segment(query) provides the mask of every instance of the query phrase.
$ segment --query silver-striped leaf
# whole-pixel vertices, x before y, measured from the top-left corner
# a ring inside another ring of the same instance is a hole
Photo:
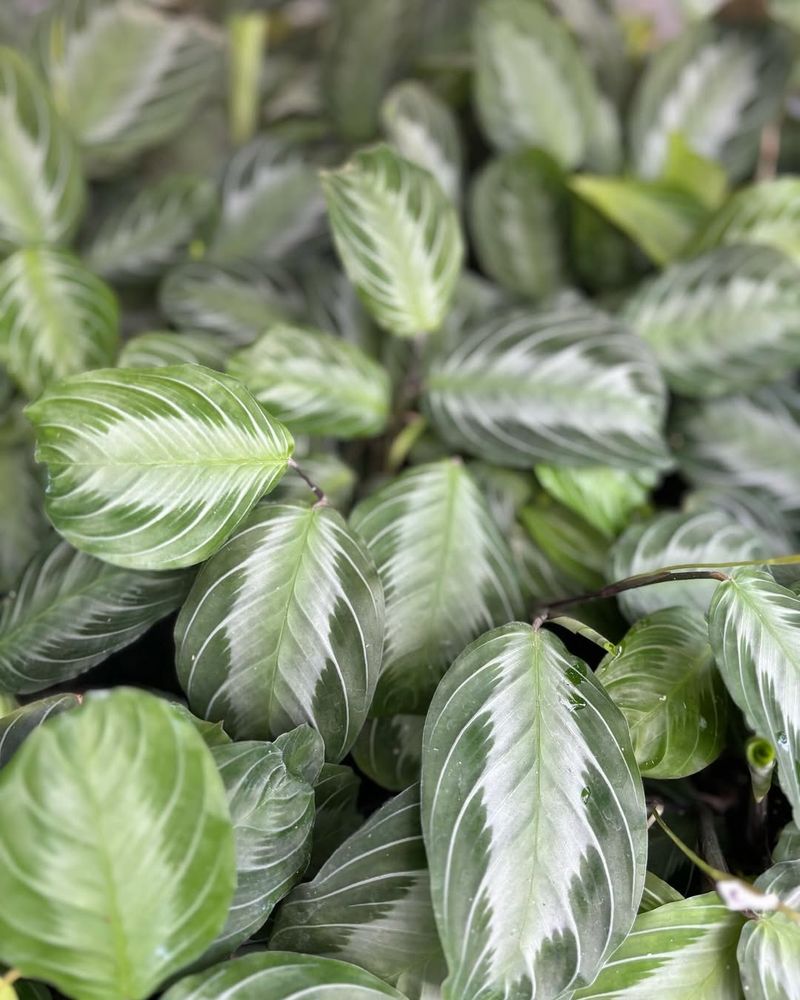
[[[68,129],[58,116],[47,89],[21,54],[3,47],[0,51],[0,218],[0,242],[23,246],[67,242],[76,228],[84,206],[85,188],[79,155]]]
[[[800,860],[800,828],[793,821],[789,821],[781,830],[777,841],[771,855],[774,864],[784,861],[795,861]]]
[[[428,171],[397,155],[392,148],[383,145],[360,151],[338,170],[322,172],[322,181],[335,243],[344,268],[364,303],[380,326],[398,335],[409,337],[438,330],[445,318],[461,269],[465,249],[456,210]]]
[[[658,476],[653,470],[631,471],[602,466],[571,467],[558,465],[536,465],[535,470],[536,476],[543,488],[559,502],[573,511],[609,538],[614,538],[626,525],[634,512],[647,506],[650,490],[655,486]]]
[[[298,1000],[302,997],[311,1000],[406,1000],[399,992],[364,970],[347,963],[311,956],[288,953],[263,952],[251,954],[222,963],[206,971],[182,979],[163,994],[163,1000],[264,1000]]]
[[[23,743],[27,736],[52,716],[76,708],[82,701],[77,695],[67,693],[48,697],[28,703],[5,715],[0,716],[0,768],[5,766]]]
[[[773,505],[766,494],[748,491],[737,487],[707,487],[690,491],[683,497],[682,508],[688,512],[693,512],[712,510],[721,510],[743,525],[751,528],[764,537],[771,553],[792,552],[795,544],[791,528],[785,515]]]
[[[781,378],[787,370],[800,364],[800,268],[780,252],[769,247],[729,246],[720,248],[687,262],[676,264],[641,286],[626,303],[624,315],[633,330],[648,342],[671,388],[678,394],[694,397],[725,395]]]
[[[47,465],[49,477],[46,510],[54,526],[76,547],[116,565],[146,569],[173,569],[201,562],[217,550],[261,496],[268,493],[286,471],[294,439],[282,425],[263,410],[244,387],[232,379],[194,364],[156,369],[105,369],[67,378],[51,388],[25,411],[37,430],[37,460]]]
[[[123,368],[159,368],[187,364],[193,364],[220,371],[225,369],[228,358],[233,350],[233,345],[221,335],[197,329],[197,331],[151,331],[135,335],[125,342],[117,359],[117,366]]]
[[[442,675],[463,646],[488,628],[514,618],[522,609],[522,599],[510,550],[469,473],[459,461],[445,460],[410,469],[355,507],[351,519],[352,527],[364,540],[378,568],[386,599],[386,633],[383,663],[372,711],[376,715],[423,712]]]
[[[4,805],[0,826],[0,958],[26,975],[50,983],[69,996],[89,1000],[144,1000],[165,980],[201,954],[223,925],[235,885],[234,838],[223,786],[209,750],[190,722],[174,713],[167,703],[142,691],[119,689],[87,696],[82,707],[52,717],[30,735],[0,775],[0,792]]]
[[[709,637],[719,668],[731,697],[744,714],[748,726],[759,736],[767,740],[774,746],[777,759],[779,782],[793,808],[795,823],[800,819],[800,770],[796,764],[800,755],[800,598],[792,591],[781,586],[764,570],[746,567],[730,571],[728,580],[719,585],[709,610]]]
[[[744,990],[748,1000],[800,1000],[800,926],[783,913],[773,912],[759,915],[745,924],[738,944],[737,956]],[[797,911],[800,906],[800,860],[780,862],[756,879],[755,887],[764,893],[777,895],[783,904]]]
[[[204,718],[221,721],[234,739],[267,739],[307,722],[323,736],[328,760],[340,761],[355,741],[366,718],[380,671],[384,624],[384,600],[376,569],[362,542],[331,507],[268,503],[258,507],[198,575],[176,624],[177,666],[179,678],[193,710]]]
[[[376,784],[391,791],[401,791],[420,779],[422,737],[425,719],[423,715],[395,715],[373,718],[367,721],[351,751],[354,760],[359,769]]]
[[[481,636],[458,657],[439,686],[428,713],[423,743],[422,816],[436,918],[449,972],[443,996],[465,1000],[497,996],[515,1000],[556,996],[592,981],[605,960],[626,937],[636,914],[644,883],[647,834],[644,795],[623,717],[585,664],[571,655],[553,634],[515,622]]]
[[[559,305],[543,310],[513,310],[480,322],[458,343],[432,363],[425,379],[425,406],[438,433],[452,446],[498,464],[528,469],[538,462],[584,465],[606,464],[621,468],[661,467],[669,462],[663,432],[666,402],[663,382],[648,349],[613,320],[582,305]]]
[[[190,577],[185,571],[145,572],[115,566],[78,551],[64,541],[44,545],[27,566],[15,589],[0,606],[0,689],[21,693],[35,692],[78,676],[136,640],[154,624],[178,608],[188,592]]]
[[[270,938],[270,949],[309,953],[351,962],[394,984],[402,974],[421,967],[440,953],[431,903],[429,879],[420,822],[419,785],[414,785],[388,801],[336,850],[312,881],[296,887],[281,905]]]
[[[800,263],[800,239],[797,234],[800,221],[800,178],[789,175],[746,186],[732,195],[707,222],[692,247],[693,252],[697,253],[721,246],[736,244],[767,245],[783,252],[797,263]]]
[[[675,779],[690,775],[706,767],[719,756],[726,743],[727,696],[708,641],[708,631],[704,615],[694,607],[664,608],[636,622],[612,654],[607,655],[597,669],[597,678],[626,718],[635,755],[641,774],[646,777]]]
[[[358,807],[358,800],[361,784],[360,776],[347,765],[324,763],[314,788],[315,794],[315,816],[311,859],[306,874],[311,879],[333,853],[364,821]]]
[[[668,903],[678,901],[685,898],[668,883],[653,873],[648,871],[646,875],[644,888],[639,907],[639,914],[649,912]]]
[[[72,254],[59,250],[36,248],[19,250],[0,264],[0,360],[28,398],[35,399],[48,384],[64,376],[113,363],[118,344],[119,309],[116,297],[108,286],[88,270]]]
[[[573,994],[573,1000],[648,1000],[655,997],[666,1000],[741,1000],[742,995],[735,958],[737,943],[743,924],[742,915],[729,911],[714,892],[668,903],[637,917],[630,935],[606,964],[593,984]]]
[[[329,333],[285,324],[272,326],[251,345],[236,352],[227,364],[229,373],[243,382],[264,407],[287,425],[293,433],[336,437],[341,439],[376,436],[383,431],[389,419],[392,389],[388,372],[358,347]]]

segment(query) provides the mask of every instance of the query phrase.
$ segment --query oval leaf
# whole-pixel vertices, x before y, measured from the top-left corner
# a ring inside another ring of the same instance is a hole
[[[117,365],[122,368],[158,368],[186,364],[198,364],[214,370],[224,370],[233,346],[220,336],[206,331],[153,331],[137,335],[127,340],[119,354]]]
[[[80,704],[81,700],[76,694],[64,694],[51,696],[28,704],[0,717],[0,767],[5,766],[22,744],[26,737],[50,717],[75,708]]]
[[[572,467],[537,465],[535,469],[536,477],[547,492],[562,504],[573,511],[609,538],[615,537],[625,526],[635,510],[646,507],[649,493],[658,478],[652,470],[633,472],[601,466],[591,467]]]
[[[766,913],[746,923],[742,931],[737,952],[737,956],[744,989],[749,1000],[796,1000],[800,995],[800,926],[783,913]],[[755,886],[764,893],[777,895],[784,905],[796,910],[800,903],[800,861],[788,861],[774,866],[756,880]]]

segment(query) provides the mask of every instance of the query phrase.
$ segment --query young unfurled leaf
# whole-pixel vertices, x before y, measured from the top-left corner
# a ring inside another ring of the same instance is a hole
[[[591,981],[632,925],[642,892],[646,844],[644,796],[623,718],[585,664],[573,657],[552,634],[516,623],[485,634],[460,654],[436,691],[427,719],[423,747],[422,790],[423,825],[437,922],[450,973],[444,995],[462,1000],[507,995],[552,997]]]
[[[795,822],[800,818],[800,773],[796,764],[800,753],[800,600],[795,593],[779,585],[767,571],[747,567],[731,570],[729,580],[719,585],[709,611],[709,636],[721,674],[734,701],[744,714],[748,725],[757,735],[768,740],[775,747],[780,785],[793,807]]]
[[[37,460],[47,464],[49,476],[47,512],[55,527],[76,547],[117,565],[147,569],[170,569],[199,563],[217,550],[251,508],[285,473],[294,443],[287,430],[265,412],[239,382],[201,367],[188,365],[154,369],[105,369],[71,377],[53,386],[26,411],[37,431]]]
[[[475,101],[481,123],[491,141],[499,150],[510,151],[534,147],[544,150],[565,167],[575,167],[584,160],[596,110],[597,93],[591,75],[565,25],[550,15],[544,5],[523,0],[485,0],[477,9],[473,31],[476,64],[475,83]]]
[[[371,712],[377,715],[424,711],[441,676],[464,645],[485,629],[514,618],[523,606],[510,551],[470,475],[461,463],[446,460],[411,469],[357,506],[351,517],[352,528],[362,537],[376,562],[386,597],[386,640],[382,670]]]
[[[177,670],[193,710],[204,717],[221,721],[235,739],[271,738],[306,721],[314,725],[325,741],[327,759],[338,761],[348,752],[366,718],[380,670],[384,625],[384,603],[380,582],[369,554],[338,513],[326,506],[267,504],[258,507],[214,557],[201,570],[176,624]]]
[[[397,155],[389,146],[380,146],[359,152],[341,168],[321,175],[336,246],[346,271],[368,309],[381,326],[402,337],[437,331],[444,319],[460,273],[464,250],[457,212],[429,172]]]
[[[722,396],[781,378],[787,370],[800,364],[800,268],[778,251],[768,247],[734,246],[719,248],[689,262],[676,264],[637,290],[626,305],[625,316],[633,329],[649,343],[671,387],[679,394],[689,396]]]
[[[430,896],[430,888],[419,816],[419,787],[415,785],[388,801],[336,850],[312,881],[296,887],[281,905],[270,940],[270,949],[297,951],[350,961],[394,984],[403,973],[421,967],[440,953]]]
[[[422,736],[425,721],[423,715],[396,715],[369,719],[352,749],[353,758],[359,769],[378,785],[391,791],[400,791],[419,780],[420,771]]]
[[[656,483],[657,475],[653,470],[629,471],[602,466],[572,467],[556,465],[536,465],[535,470],[537,479],[548,493],[561,503],[568,507],[609,538],[614,537],[624,528],[633,512],[646,506],[650,491]]]
[[[17,251],[0,265],[0,358],[28,398],[35,399],[48,384],[67,375],[112,364],[117,349],[119,314],[118,304],[110,288],[70,254],[59,250],[28,249]]]
[[[28,976],[45,980],[70,996],[87,1000],[144,1000],[168,977],[199,956],[223,925],[235,884],[233,833],[222,784],[209,751],[192,725],[175,714],[165,702],[143,692],[122,689],[89,697],[81,708],[58,715],[34,731],[0,774],[0,792],[4,805],[0,823],[0,958]]]
[[[23,56],[3,47],[0,51],[0,242],[23,246],[66,242],[75,230],[84,206],[85,191],[79,156],[68,129],[55,112],[50,95]]]
[[[201,331],[152,331],[136,335],[125,342],[117,360],[117,366],[123,368],[159,368],[187,364],[203,365],[214,370],[223,370],[234,347],[226,339],[218,334]]]
[[[112,565],[77,551],[64,541],[45,545],[27,566],[14,591],[0,607],[0,688],[21,693],[30,693],[70,679],[84,672],[133,642],[155,623],[178,607],[188,591],[190,579],[186,572],[143,572]]]
[[[692,774],[708,766],[721,752],[725,744],[728,700],[708,640],[708,632],[704,615],[693,607],[664,608],[636,622],[621,642],[616,653],[607,655],[598,668],[597,677],[628,722],[634,753],[643,776],[675,779]]]
[[[80,704],[80,699],[75,694],[64,694],[51,696],[28,704],[0,717],[0,768],[6,765],[22,744],[27,736],[50,717],[75,708]]]
[[[604,314],[581,305],[558,305],[542,310],[514,310],[480,322],[445,355],[434,360],[425,380],[425,404],[436,429],[451,446],[499,464],[531,469],[538,461],[576,465],[606,464],[621,468],[662,467],[669,462],[662,429],[665,413],[665,390],[649,349]]]
[[[228,363],[228,372],[242,381],[264,407],[287,425],[293,433],[303,433],[345,438],[374,436],[383,432],[389,417],[391,394],[390,378],[385,369],[366,355],[360,348],[330,334],[297,326],[274,325],[250,346],[235,353]]]
[[[795,1000],[800,986],[800,925],[781,912],[760,914],[757,919],[748,921],[742,930],[737,955],[742,982],[748,1000]],[[756,880],[754,887],[765,893],[777,895],[783,904],[796,910],[800,907],[800,861],[786,861],[771,868]]]
[[[357,802],[362,779],[347,765],[324,763],[314,788],[316,813],[314,823],[312,855],[306,875],[311,879],[331,855],[363,822],[363,817],[359,811]]]

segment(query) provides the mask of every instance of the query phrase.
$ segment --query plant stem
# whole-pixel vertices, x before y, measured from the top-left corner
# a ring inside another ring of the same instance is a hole
[[[229,118],[231,139],[237,145],[243,144],[254,135],[258,121],[262,59],[269,32],[269,20],[266,14],[256,11],[233,14],[228,21],[229,59]]]
[[[10,986],[15,982],[20,979],[22,974],[18,969],[12,968],[4,975],[0,979],[5,985]]]
[[[329,505],[329,502],[324,492],[300,467],[294,459],[290,458],[288,464],[309,487],[317,498],[317,505]]]

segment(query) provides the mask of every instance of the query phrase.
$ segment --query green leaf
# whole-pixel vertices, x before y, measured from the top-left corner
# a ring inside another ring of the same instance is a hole
[[[292,1000],[307,997],[317,1000],[379,1000],[386,997],[396,1000],[405,1000],[401,994],[366,971],[344,962],[304,955],[274,952],[250,954],[216,966],[211,969],[181,980],[163,995],[163,1000],[240,1000]]]
[[[575,175],[570,182],[570,187],[582,199],[597,210],[630,238],[657,264],[663,266],[681,255],[706,218],[706,209],[695,197],[673,183],[662,181],[647,181],[630,178],[615,178],[587,175]]]
[[[278,902],[301,878],[310,857],[314,810],[313,783],[322,764],[323,750],[321,738],[307,726],[295,732],[301,739],[294,760],[280,743],[241,742],[215,747],[212,753],[226,789],[236,845],[237,886],[225,926],[203,957],[205,965],[229,956],[263,925]]]
[[[609,539],[573,511],[553,502],[549,496],[542,495],[519,511],[519,519],[537,546],[562,579],[569,581],[564,590],[537,595],[541,597],[556,597],[563,593],[597,589],[604,584],[604,571],[608,559]]]
[[[610,579],[617,580],[677,565],[747,560],[769,555],[764,540],[752,529],[740,524],[722,511],[707,511],[691,514],[665,511],[627,529],[612,549],[610,571]],[[675,607],[693,608],[705,614],[716,587],[716,581],[690,580],[660,583],[622,593],[618,599],[624,614],[631,622],[664,608]]]
[[[268,504],[258,507],[214,557],[200,571],[176,624],[177,665],[179,678],[195,713],[221,722],[236,739],[268,739],[306,721],[314,725],[325,741],[327,758],[338,762],[348,751],[364,724],[380,670],[384,623],[383,596],[375,568],[362,543],[336,512],[327,506]]]
[[[349,766],[324,763],[315,786],[315,804],[316,816],[314,825],[312,854],[307,873],[308,877],[313,877],[336,849],[362,824],[363,818],[358,810],[357,801],[362,780]]]
[[[185,572],[177,571],[166,573],[140,572],[108,564],[76,550],[65,542],[45,545],[29,563],[14,592],[6,598],[0,610],[0,689],[23,693],[34,692],[77,676],[133,642],[158,621],[179,607],[187,592],[190,581]]]
[[[742,930],[737,952],[737,957],[744,990],[749,1000],[796,1000],[800,993],[800,926],[783,913],[763,913],[753,920],[748,920]],[[800,861],[786,861],[771,868],[756,880],[755,887],[765,893],[777,895],[784,904],[796,910],[800,902]]]
[[[793,807],[795,823],[800,819],[800,768],[796,765],[800,754],[800,600],[792,591],[780,586],[767,571],[747,567],[731,570],[727,581],[719,585],[709,610],[709,637],[720,671],[732,698],[743,713],[750,729],[773,745],[776,752],[780,785]]]
[[[653,873],[648,871],[645,878],[645,884],[639,908],[639,914],[649,912],[665,904],[679,901],[684,898],[677,890]]]
[[[458,657],[438,688],[427,718],[423,745],[422,816],[437,923],[450,974],[443,991],[446,998],[469,1000],[493,996],[552,997],[591,981],[612,950],[623,942],[637,912],[645,875],[646,827],[644,796],[623,718],[583,661],[576,660],[553,635],[516,622],[485,634]]]
[[[800,364],[800,269],[782,253],[767,247],[732,246],[719,248],[688,262],[671,265],[664,273],[641,286],[627,302],[624,315],[634,331],[649,343],[673,391],[686,396],[720,396],[781,378],[787,370]]]
[[[304,952],[352,962],[390,982],[396,982],[399,976],[422,965],[439,954],[419,813],[419,787],[415,785],[388,801],[336,850],[312,881],[295,888],[281,905],[270,941],[270,949]]]
[[[606,315],[582,305],[558,305],[542,310],[512,310],[478,323],[444,355],[434,360],[425,380],[425,406],[436,430],[450,446],[499,464],[530,469],[539,461],[575,465],[605,464],[628,469],[665,465],[668,461],[662,428],[665,414],[665,394],[661,379],[647,348]]]
[[[83,256],[91,270],[112,281],[135,282],[159,277],[171,266],[181,260],[200,227],[210,217],[216,198],[213,187],[208,180],[189,176],[168,176],[155,184],[142,188],[134,198],[117,203],[102,219],[88,246],[84,247]]]
[[[232,345],[220,335],[200,330],[196,331],[152,331],[136,335],[125,342],[117,360],[117,366],[123,368],[159,368],[187,364],[203,365],[214,370],[223,370],[232,351]]]
[[[687,607],[664,608],[635,623],[619,645],[617,653],[607,655],[598,668],[597,677],[627,720],[635,756],[642,776],[674,779],[692,774],[706,767],[719,756],[726,742],[727,698],[709,643],[705,618],[699,610]]]
[[[749,174],[756,162],[761,128],[779,115],[790,63],[790,52],[785,35],[773,28],[752,31],[721,27],[708,20],[691,27],[663,48],[650,62],[636,92],[631,113],[631,150],[635,171],[646,179],[659,177],[668,159],[670,138],[678,132],[689,147],[706,158],[719,161],[735,180]]]
[[[681,187],[703,204],[709,210],[715,210],[725,201],[728,190],[728,179],[723,168],[713,161],[697,153],[687,142],[681,132],[673,132],[668,135],[666,158],[661,178],[668,183]]]
[[[235,883],[233,834],[222,784],[210,753],[191,724],[174,713],[164,701],[131,689],[89,696],[82,707],[59,715],[34,731],[0,774],[0,792],[4,805],[0,826],[0,959],[80,1000],[144,1000],[165,980],[202,952],[223,925]]]
[[[35,399],[48,384],[67,375],[111,364],[116,353],[118,341],[119,309],[113,292],[68,252],[44,249],[18,250],[0,265],[0,358],[28,398]]]
[[[72,0],[56,7],[46,23],[41,46],[47,75],[56,103],[84,151],[87,167],[93,175],[109,173],[149,148],[168,139],[189,122],[215,76],[219,45],[208,26],[190,17],[170,18],[151,5],[120,0]]]
[[[483,270],[506,289],[533,299],[544,298],[554,293],[564,278],[564,259],[562,234],[564,189],[560,172],[543,153],[527,150],[494,159],[477,175],[471,187],[469,206],[470,227],[477,256]]]
[[[567,467],[556,465],[537,465],[535,469],[536,477],[547,492],[609,538],[614,538],[626,525],[635,511],[646,507],[651,489],[655,486],[658,477],[653,470],[631,471],[601,466]]]
[[[47,513],[54,525],[76,547],[118,565],[149,569],[170,569],[199,563],[215,552],[262,495],[268,492],[286,471],[294,442],[284,427],[266,413],[237,381],[198,366],[177,366],[158,369],[106,369],[64,379],[26,410],[37,431],[37,460],[48,464],[49,478]]]
[[[397,155],[389,146],[379,146],[359,152],[339,170],[324,172],[321,177],[335,243],[345,269],[367,308],[380,325],[395,334],[410,337],[438,330],[445,317],[461,270],[464,248],[457,213],[429,172]]]
[[[621,1000],[658,996],[662,1000],[739,1000],[741,991],[734,955],[743,920],[740,914],[729,911],[714,892],[669,903],[637,917],[631,934],[615,953],[592,985],[575,993],[572,1000],[599,1000],[612,997]]]
[[[683,509],[692,513],[711,510],[721,510],[741,524],[754,530],[765,538],[770,552],[775,553],[792,551],[795,544],[791,529],[784,514],[775,508],[769,497],[762,493],[752,492],[740,488],[709,487],[687,492],[683,500]]]
[[[371,719],[367,721],[351,751],[355,763],[364,774],[377,784],[391,791],[400,791],[419,780],[424,717],[420,715],[396,715]]]
[[[781,831],[777,842],[772,852],[772,861],[776,864],[783,861],[793,861],[800,860],[800,828],[793,822],[789,822]]]
[[[522,609],[522,601],[509,548],[467,470],[458,461],[446,460],[411,469],[358,505],[350,518],[353,529],[362,537],[376,562],[386,597],[386,635],[383,662],[372,711],[375,716],[424,711],[441,676],[463,646],[486,629],[515,617]]]
[[[210,748],[229,745],[232,741],[225,731],[221,723],[212,723],[199,718],[192,714],[182,702],[176,701],[169,701],[170,707],[178,714],[188,719],[201,735],[206,745]]]
[[[50,717],[75,708],[80,704],[81,700],[76,694],[62,694],[48,697],[28,704],[0,717],[0,769],[7,764],[23,743],[27,736]]]
[[[386,135],[401,156],[427,170],[435,177],[444,193],[457,205],[460,199],[461,179],[464,156],[458,122],[448,105],[423,84],[415,80],[408,80],[394,86],[381,105],[381,118]]]
[[[474,22],[473,37],[476,65],[474,93],[478,117],[485,132],[496,148],[507,151],[536,147],[544,150],[567,169],[584,161],[596,109],[597,94],[590,72],[566,26],[547,12],[544,5],[523,0],[485,0],[478,7]]]
[[[68,130],[58,117],[47,90],[23,57],[10,49],[0,48],[0,133],[4,139],[0,143],[0,241],[18,245],[67,242],[76,228],[84,207],[85,189],[78,154]]]
[[[7,443],[0,438],[0,481],[3,485],[0,491],[0,592],[5,593],[13,587],[24,568],[40,546],[47,532],[47,525],[43,514],[44,493],[38,472],[33,463],[30,448],[26,441],[11,441]]]
[[[279,324],[271,327],[250,346],[235,353],[227,364],[229,373],[242,381],[264,407],[286,424],[292,432],[345,438],[377,436],[385,429],[390,413],[391,385],[389,376],[385,369],[366,355],[360,348],[330,334],[306,328]]]

